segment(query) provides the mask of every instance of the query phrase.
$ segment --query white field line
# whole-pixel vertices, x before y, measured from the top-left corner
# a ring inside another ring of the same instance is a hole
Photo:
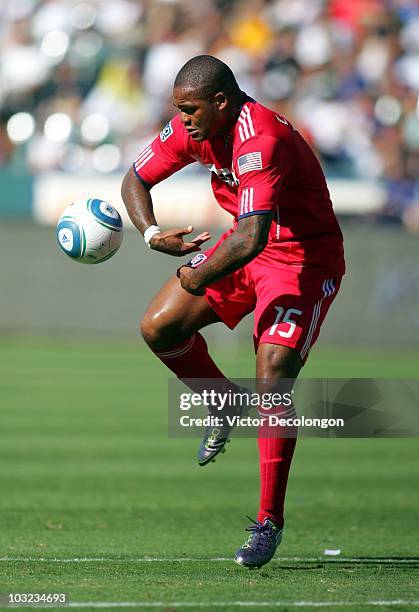
[[[212,557],[208,558],[200,557],[149,557],[127,558],[97,557],[64,558],[24,557],[0,557],[0,562],[29,562],[56,563],[88,563],[92,562],[105,563],[132,563],[173,562],[227,562],[234,560],[230,557]],[[380,558],[368,557],[363,558],[357,557],[336,557],[322,556],[320,557],[282,557],[274,558],[271,562],[281,563],[282,562],[322,562],[333,563],[396,564],[408,564],[419,563],[419,558],[392,558],[384,557]]]
[[[354,606],[358,607],[363,606],[372,606],[379,607],[397,605],[406,607],[419,605],[419,600],[380,600],[358,601],[287,601],[226,601],[204,602],[178,601],[156,601],[152,602],[148,601],[106,602],[71,602],[64,607],[79,608],[162,608],[178,607],[201,608],[209,609],[216,607],[220,608],[235,607],[266,607],[270,608],[281,607],[331,607]],[[41,606],[29,606],[24,607],[43,607]]]

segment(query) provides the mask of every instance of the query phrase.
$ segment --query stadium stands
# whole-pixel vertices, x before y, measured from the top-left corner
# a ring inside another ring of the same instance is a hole
[[[400,221],[410,230],[419,230],[419,6],[415,0],[277,0],[204,0],[198,3],[191,0],[112,0],[25,0],[0,4],[2,51],[0,62],[0,168],[27,168],[32,175],[57,170],[71,174],[120,172],[127,167],[145,142],[160,129],[173,113],[170,99],[172,80],[181,64],[192,55],[209,52],[226,61],[237,75],[242,88],[295,123],[319,154],[329,177],[379,182],[385,193],[380,217]]]

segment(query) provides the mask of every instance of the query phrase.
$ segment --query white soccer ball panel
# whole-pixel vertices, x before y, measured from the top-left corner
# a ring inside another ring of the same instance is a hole
[[[122,220],[117,210],[111,205],[101,199],[80,199],[67,207],[61,215],[57,225],[57,239],[60,247],[70,258],[81,263],[96,264],[113,256],[120,246],[123,237]]]

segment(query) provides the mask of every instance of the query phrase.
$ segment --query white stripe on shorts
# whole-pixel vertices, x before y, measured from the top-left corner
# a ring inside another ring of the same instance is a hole
[[[331,296],[336,290],[333,279],[328,279],[324,281],[322,289],[323,293],[323,297],[316,303],[313,309],[313,313],[307,337],[303,347],[300,352],[300,355],[303,360],[311,345],[313,336],[317,327],[320,316],[322,303],[326,298]]]

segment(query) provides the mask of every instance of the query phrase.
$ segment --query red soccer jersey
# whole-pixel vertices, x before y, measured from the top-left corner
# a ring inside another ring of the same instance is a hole
[[[228,135],[220,136],[201,142],[196,142],[189,136],[178,115],[168,123],[158,137],[141,152],[134,164],[135,173],[147,187],[151,187],[187,165],[196,161],[210,169],[212,187],[217,203],[234,217],[235,224],[241,218],[256,214],[274,213],[268,243],[257,259],[279,265],[312,267],[333,275],[341,275],[345,270],[342,235],[334,213],[325,178],[317,158],[303,138],[286,119],[248,97],[242,108],[238,119]]]

